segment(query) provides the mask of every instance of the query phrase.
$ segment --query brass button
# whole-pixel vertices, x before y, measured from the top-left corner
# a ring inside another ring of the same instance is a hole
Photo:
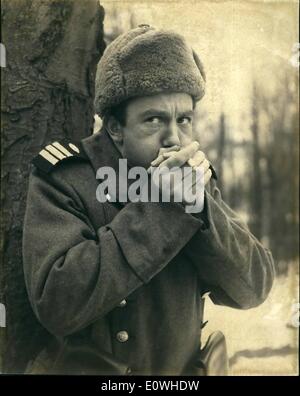
[[[123,343],[127,341],[128,341],[129,337],[128,333],[126,332],[128,331],[121,331],[117,333],[117,339],[118,341]]]
[[[125,307],[127,305],[127,301],[124,299],[119,303],[119,307]]]

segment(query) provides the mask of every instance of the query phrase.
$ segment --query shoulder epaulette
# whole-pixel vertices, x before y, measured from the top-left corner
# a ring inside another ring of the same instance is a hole
[[[32,161],[33,164],[40,170],[46,173],[50,172],[59,164],[65,161],[69,160],[88,159],[84,151],[80,142],[75,144],[67,140],[62,141],[56,141],[50,144],[46,145]]]

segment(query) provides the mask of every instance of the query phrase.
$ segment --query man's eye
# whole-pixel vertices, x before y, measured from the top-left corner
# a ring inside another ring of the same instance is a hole
[[[184,124],[182,125],[189,124],[192,122],[192,118],[190,117],[182,117],[180,118],[176,121],[180,124]]]
[[[160,123],[161,120],[160,117],[154,116],[152,117],[150,117],[146,119],[146,122],[154,124],[156,124]]]

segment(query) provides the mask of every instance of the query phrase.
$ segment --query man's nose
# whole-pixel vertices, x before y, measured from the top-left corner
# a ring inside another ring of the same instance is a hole
[[[166,127],[166,128],[163,140],[163,147],[170,147],[176,145],[180,146],[180,142],[178,126],[176,122],[175,121],[171,121]]]

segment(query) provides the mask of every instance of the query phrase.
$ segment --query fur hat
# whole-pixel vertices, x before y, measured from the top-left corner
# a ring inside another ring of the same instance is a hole
[[[96,77],[95,108],[97,114],[102,117],[108,109],[130,98],[149,95],[164,92],[180,92],[190,94],[196,101],[201,99],[205,92],[205,75],[202,63],[195,52],[188,46],[183,36],[171,31],[156,30],[148,25],[140,25],[139,27],[131,30],[115,39],[106,49],[98,65]]]

